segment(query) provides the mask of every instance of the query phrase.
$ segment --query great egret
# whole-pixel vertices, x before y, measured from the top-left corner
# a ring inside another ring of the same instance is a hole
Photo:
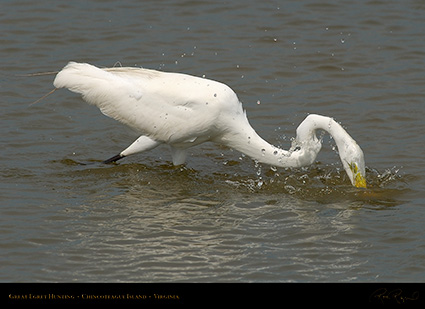
[[[130,155],[152,149],[162,144],[168,144],[171,149],[173,164],[178,165],[185,163],[187,148],[209,141],[227,146],[243,153],[260,162],[277,167],[300,167],[312,164],[321,148],[321,142],[314,133],[318,130],[327,131],[335,140],[343,166],[352,184],[357,187],[366,187],[364,158],[362,150],[346,131],[333,118],[317,115],[310,115],[297,127],[296,136],[289,150],[283,150],[268,143],[257,134],[249,123],[242,105],[234,91],[225,84],[211,80],[179,73],[170,73],[141,68],[127,67],[99,68],[86,63],[69,62],[57,75],[53,83],[56,88],[67,88],[73,92],[81,94],[84,100],[97,107],[106,115],[136,129],[141,135],[136,141],[117,155],[103,162],[110,163]]]

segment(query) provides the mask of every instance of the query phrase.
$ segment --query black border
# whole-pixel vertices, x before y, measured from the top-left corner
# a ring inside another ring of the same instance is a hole
[[[412,305],[425,307],[425,285],[420,283],[258,283],[143,283],[139,284],[115,283],[1,283],[0,304],[9,306],[36,305],[69,305],[82,304],[87,305],[116,304],[144,306],[165,305],[267,305],[273,306],[319,305]]]

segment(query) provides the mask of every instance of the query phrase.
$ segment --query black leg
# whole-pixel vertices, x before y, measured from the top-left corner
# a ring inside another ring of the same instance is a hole
[[[116,155],[102,162],[106,164],[107,164],[118,161],[119,160],[125,157],[119,154],[117,155]]]

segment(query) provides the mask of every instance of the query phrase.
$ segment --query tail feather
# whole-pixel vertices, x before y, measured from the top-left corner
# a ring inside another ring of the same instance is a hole
[[[107,116],[125,122],[125,117],[122,117],[121,106],[116,104],[124,95],[129,88],[128,81],[106,70],[98,68],[90,64],[84,63],[69,62],[56,76],[53,85],[57,88],[66,88],[75,93],[81,94],[83,99],[88,103],[96,106]]]
[[[134,80],[115,74],[113,70],[107,69],[101,69],[86,63],[69,62],[57,75],[53,83],[56,88],[66,88],[71,91],[82,95],[82,97],[87,103],[97,106],[101,111],[105,115],[132,127],[140,129],[140,122],[149,122],[144,118],[144,114],[137,110],[137,100],[140,96],[138,87],[134,86]]]
[[[66,88],[73,92],[81,94],[86,101],[91,104],[97,105],[99,101],[95,99],[103,95],[108,92],[109,87],[111,83],[118,84],[123,81],[115,75],[86,63],[69,62],[57,75],[53,83],[56,88]]]

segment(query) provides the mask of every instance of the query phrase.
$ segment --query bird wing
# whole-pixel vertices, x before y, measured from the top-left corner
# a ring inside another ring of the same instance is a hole
[[[71,62],[58,73],[54,82],[56,88],[67,88],[72,92],[80,93],[85,101],[96,106],[106,115],[121,122],[158,141],[169,143],[176,143],[195,142],[198,138],[201,143],[217,132],[217,120],[223,112],[223,107],[236,100],[239,105],[236,95],[229,87],[221,83],[206,79],[178,73],[168,73],[145,69],[122,67],[102,69],[86,64]]]

